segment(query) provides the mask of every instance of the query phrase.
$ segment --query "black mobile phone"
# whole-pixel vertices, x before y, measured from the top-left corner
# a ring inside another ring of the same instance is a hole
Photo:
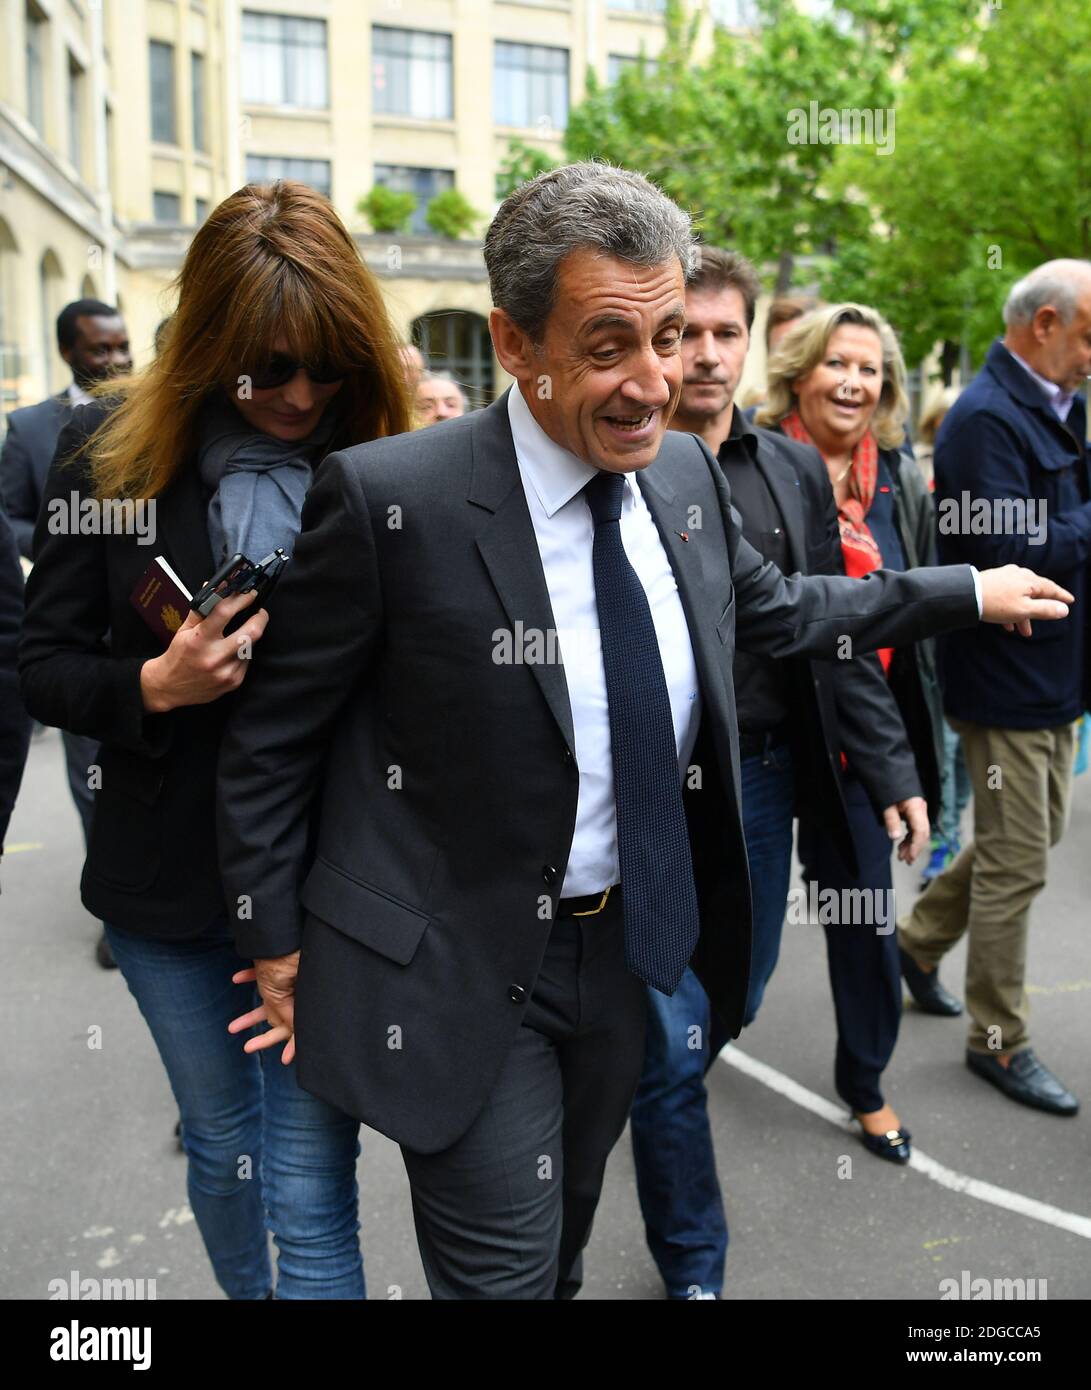
[[[258,562],[252,562],[238,551],[226,561],[197,593],[191,601],[190,609],[205,618],[221,600],[252,589],[256,590],[255,605],[266,601],[273,590],[289,558],[285,551],[279,547]]]

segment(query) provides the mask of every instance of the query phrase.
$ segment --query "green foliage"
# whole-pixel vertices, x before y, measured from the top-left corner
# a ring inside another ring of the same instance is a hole
[[[1057,256],[1091,257],[1091,11],[1085,0],[1006,0],[1002,7],[983,12],[971,41],[943,54],[911,41],[905,74],[897,93],[897,143],[893,157],[874,160],[862,147],[841,147],[830,187],[863,199],[873,216],[869,232],[852,248],[842,245],[822,284],[827,295],[868,299],[882,307],[901,332],[909,361],[919,360],[937,340],[966,344],[978,362],[1000,327],[1000,307],[1013,281],[1035,265]]]
[[[461,192],[456,189],[449,189],[430,199],[425,214],[425,221],[438,235],[455,240],[471,236],[484,215],[473,207]]]
[[[760,23],[749,35],[717,30],[712,53],[697,65],[694,21],[672,0],[666,15],[667,39],[656,66],[626,69],[615,84],[604,86],[589,72],[586,99],[571,112],[565,136],[566,159],[601,158],[645,173],[694,216],[705,240],[739,249],[772,272],[777,289],[818,276],[823,296],[875,304],[897,327],[911,365],[943,342],[948,364],[964,342],[978,361],[1000,325],[999,309],[1013,280],[1050,256],[1091,256],[1091,5],[1084,0],[839,0],[815,18],[791,0],[759,0]],[[823,109],[894,113],[894,148],[884,155],[875,144],[791,143],[792,111],[808,111],[812,102]],[[505,192],[553,161],[522,144],[509,155]]]
[[[357,211],[365,215],[376,233],[403,233],[408,230],[409,224],[417,205],[417,196],[410,192],[400,192],[377,184],[357,204]]]
[[[496,181],[496,197],[501,201],[523,183],[550,169],[557,167],[557,162],[543,151],[527,144],[523,140],[513,139],[509,141],[507,154],[501,162]]]

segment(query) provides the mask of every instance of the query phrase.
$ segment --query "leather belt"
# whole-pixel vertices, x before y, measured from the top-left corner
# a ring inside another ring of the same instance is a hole
[[[602,892],[559,900],[556,918],[596,916],[605,909],[608,901],[620,902],[620,885],[612,885]]]
[[[740,757],[745,758],[763,756],[774,748],[786,744],[789,740],[788,730],[784,725],[774,729],[760,732],[740,732],[739,737]]]

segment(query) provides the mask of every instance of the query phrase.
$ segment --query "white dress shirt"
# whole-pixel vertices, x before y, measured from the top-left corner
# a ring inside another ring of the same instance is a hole
[[[576,822],[561,896],[574,897],[599,892],[620,880],[608,706],[592,565],[594,526],[582,489],[598,471],[551,440],[534,418],[516,383],[508,395],[508,411],[519,469],[545,575],[563,661],[572,717],[579,782]],[[660,651],[672,714],[681,778],[692,754],[700,718],[700,692],[691,641],[675,578],[656,526],[632,474],[626,475],[620,524],[623,547],[647,595]]]

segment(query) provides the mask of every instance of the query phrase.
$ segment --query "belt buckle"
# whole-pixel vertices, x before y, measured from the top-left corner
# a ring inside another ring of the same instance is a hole
[[[596,908],[587,910],[582,912],[576,912],[572,913],[572,917],[580,917],[590,915],[596,915],[603,910],[609,897],[613,885],[609,885],[603,893],[600,902]]]

